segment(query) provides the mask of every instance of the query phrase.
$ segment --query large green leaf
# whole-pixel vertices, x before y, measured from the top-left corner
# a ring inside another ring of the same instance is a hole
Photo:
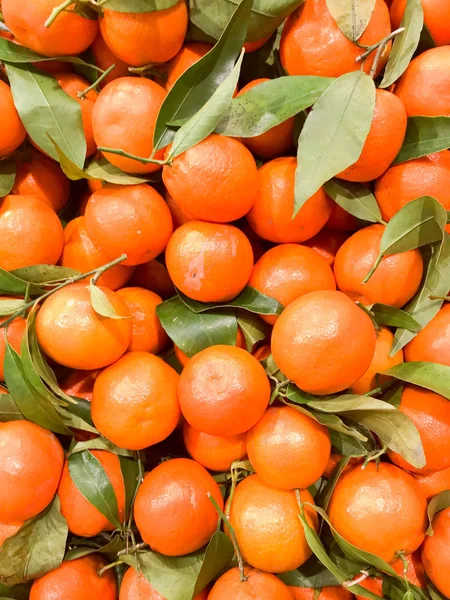
[[[51,140],[54,140],[68,158],[79,167],[83,168],[86,155],[86,141],[82,122],[80,105],[62,90],[54,78],[30,66],[6,63],[6,69],[10,83],[15,105],[26,129],[31,138],[39,147],[53,158],[58,161],[58,154],[54,145]]]
[[[52,503],[44,511],[34,518],[25,522],[17,534],[5,541],[0,547],[0,581],[4,584],[10,586],[26,582],[41,576],[50,571],[59,567],[64,557],[68,528],[66,521],[60,513],[59,497],[55,497]]]
[[[422,252],[424,256],[425,270],[425,275],[421,287],[416,295],[410,303],[406,306],[405,310],[409,314],[424,328],[438,312],[443,303],[442,297],[448,294],[448,283],[450,279],[450,236],[446,233],[444,236],[442,244],[437,244],[423,248]],[[399,350],[415,337],[415,333],[411,332],[404,328],[400,328],[395,332],[394,341],[390,354],[392,356]]]
[[[132,458],[127,458],[123,456],[119,456],[121,470],[124,482],[125,490],[125,518],[128,518],[133,507],[133,502],[140,482],[139,465],[139,461]]]
[[[392,327],[400,327],[416,333],[421,329],[421,325],[409,314],[403,310],[392,306],[379,303],[376,303],[369,308],[377,325],[384,325]]]
[[[361,183],[349,182],[337,179],[333,179],[325,183],[324,188],[328,195],[342,208],[347,212],[359,219],[373,223],[382,222],[381,213],[375,197],[367,187]]]
[[[246,286],[242,292],[237,297],[230,301],[221,304],[213,303],[202,303],[189,298],[180,292],[178,293],[184,304],[191,310],[196,313],[200,313],[212,310],[227,308],[239,308],[256,314],[273,315],[279,315],[283,312],[283,307],[277,300],[262,293],[250,286]]]
[[[239,78],[244,52],[242,51],[239,58],[231,72],[220,84],[205,104],[201,107],[199,111],[183,124],[175,134],[168,159],[169,161],[173,158],[184,152],[207,137],[208,135],[212,133],[230,105]]]
[[[395,366],[382,373],[408,383],[423,387],[443,396],[450,400],[450,366],[429,362],[407,362]]]
[[[131,185],[145,183],[149,180],[141,176],[128,174],[122,171],[113,165],[103,157],[100,158],[92,160],[86,168],[85,172],[90,178],[101,180],[109,183],[121,185]]]
[[[255,41],[270,35],[274,32],[283,21],[304,0],[254,0],[250,18],[247,40]],[[218,39],[231,16],[235,7],[239,4],[239,0],[189,0],[190,20],[194,25],[213,38]]]
[[[216,531],[211,538],[206,549],[203,563],[197,579],[194,593],[197,595],[212,581],[225,570],[232,560],[234,553],[233,545],[229,537],[223,531]]]
[[[177,80],[165,99],[159,112],[154,133],[154,147],[155,151],[166,146],[173,141],[178,126],[182,125],[199,111],[211,97],[219,86],[228,76],[232,71],[239,55],[245,38],[250,11],[253,0],[243,0],[234,11],[219,40],[211,50],[182,74]]]
[[[380,85],[383,88],[388,88],[402,75],[408,66],[418,46],[423,25],[423,10],[421,0],[407,0],[405,11],[401,23],[401,27],[405,27],[404,31],[397,35],[394,41],[385,70],[383,79]]]
[[[14,185],[16,174],[16,168],[15,161],[11,159],[6,159],[1,161],[0,162],[0,198],[2,198],[8,194],[9,194]]]
[[[176,5],[179,0],[102,0],[101,5],[103,9],[113,10],[119,12],[134,13],[151,12],[168,9]]]
[[[197,580],[201,570],[204,558],[204,552],[199,551],[190,555],[179,557],[170,557],[147,551],[136,555],[124,555],[121,558],[125,563],[140,571],[158,593],[163,597],[172,600],[192,600]]]
[[[305,203],[324,183],[357,161],[360,155],[370,128],[375,104],[375,86],[372,79],[362,71],[355,71],[341,76],[332,83],[318,100],[307,117],[299,138],[295,190],[294,215],[298,212]]]
[[[241,96],[234,98],[227,112],[216,128],[216,132],[231,137],[253,137],[261,134],[292,117],[315,103],[332,82],[332,78],[309,76],[286,76],[264,82],[253,88]]]
[[[106,517],[110,523],[117,527],[122,526],[119,519],[117,499],[113,487],[109,478],[100,462],[90,451],[86,450],[72,455],[68,458],[70,475],[75,485],[82,495]]]
[[[314,556],[313,556],[297,569],[279,575],[280,579],[288,586],[311,588],[315,589],[325,587],[339,585],[339,582],[333,574]]]
[[[424,156],[450,148],[450,116],[429,117],[421,116],[415,116],[408,119],[406,134],[403,144],[393,164],[398,164],[410,160]]]
[[[375,6],[375,0],[353,0],[350,2],[347,0],[326,0],[327,7],[343,34],[349,39],[354,42],[358,40],[364,32],[371,19]]]
[[[231,309],[225,309],[209,311],[205,313],[195,313],[188,308],[179,297],[174,297],[157,306],[156,312],[163,328],[175,344],[189,357],[210,346],[219,344],[236,345],[237,325],[236,317]]]
[[[6,393],[2,393],[0,396],[0,422],[6,422],[16,420],[20,420],[25,419],[10,395]]]

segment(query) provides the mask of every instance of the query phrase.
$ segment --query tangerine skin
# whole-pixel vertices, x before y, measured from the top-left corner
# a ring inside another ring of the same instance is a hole
[[[20,146],[25,139],[26,135],[26,131],[22,123],[16,108],[14,102],[10,87],[4,82],[0,80],[0,110],[6,126],[2,128],[2,136],[0,142],[0,158],[6,157]]]
[[[242,459],[246,456],[246,438],[245,434],[240,434],[235,436],[225,437],[214,436],[198,431],[185,422],[183,428],[183,439],[187,450],[190,456],[199,463],[206,468],[213,471],[228,471],[235,460]]]
[[[303,526],[299,518],[299,506],[294,492],[280,489],[268,485],[257,475],[251,475],[237,485],[232,501],[229,505],[229,521],[235,531],[238,544],[244,559],[248,564],[256,568],[273,573],[280,573],[299,568],[313,553],[306,542]],[[318,527],[317,513],[311,507],[304,507],[305,515],[310,526],[317,531]],[[306,489],[300,492],[302,502],[313,503],[313,498]]]
[[[229,437],[243,433],[255,425],[266,409],[270,398],[270,384],[262,365],[246,350],[234,346],[216,345],[205,349],[191,358],[180,376],[178,388],[178,396],[182,413],[190,425],[199,431],[221,437]]]
[[[134,508],[134,514],[136,525],[144,541],[150,545],[153,550],[168,556],[181,556],[196,551],[207,543],[217,527],[217,511],[208,496],[212,496],[219,507],[223,509],[223,500],[219,487],[210,474],[200,465],[193,460],[180,458],[163,462],[146,475],[136,497]]]
[[[450,489],[450,467],[445,469],[425,474],[414,474],[415,478],[418,482],[428,502],[436,495],[443,491]]]
[[[287,586],[282,581],[272,574],[248,567],[245,568],[244,572],[247,579],[242,583],[239,568],[236,567],[226,572],[217,580],[207,598],[209,600],[292,600],[292,597]]]
[[[168,93],[171,90],[177,79],[190,67],[211,50],[213,46],[210,44],[198,42],[190,42],[183,45],[179,52],[168,62],[157,67],[155,75],[156,81],[165,88]]]
[[[34,581],[30,593],[30,600],[82,600],[88,598],[92,600],[117,600],[117,590],[113,570],[107,570],[100,578],[98,571],[107,564],[106,560],[98,554],[92,554],[87,556],[70,561],[64,561],[60,567],[51,571],[42,577]]]
[[[331,586],[327,587],[323,587],[320,592],[317,600],[352,600],[353,594],[348,590],[341,586]],[[288,586],[294,600],[315,600],[315,589],[311,588],[305,588],[290,586]]]
[[[275,362],[284,374],[306,392],[319,395],[329,394],[341,391],[349,387],[363,375],[369,367],[374,355],[376,340],[376,333],[370,317],[342,292],[325,290],[308,293],[291,303],[283,312],[275,324],[272,332],[271,349]]]
[[[355,60],[362,54],[362,50],[342,33],[328,10],[325,0],[306,0],[304,4],[297,8],[286,20],[280,42],[280,57],[282,65],[290,75],[314,75],[332,77],[338,77],[348,72],[359,70],[361,65]],[[370,22],[358,42],[365,45],[369,46],[379,41],[391,32],[389,12],[384,0],[377,0]],[[381,57],[377,72],[381,71],[387,60],[391,47],[389,43]],[[374,57],[373,53],[367,59],[362,67],[368,74],[373,64]]]
[[[450,366],[450,304],[445,304],[436,315],[405,347],[405,356],[407,361],[412,362],[433,362]]]
[[[179,0],[177,4],[166,9],[140,13],[127,13],[105,9],[99,21],[101,34],[113,54],[126,63],[135,67],[143,66],[155,63],[164,63],[174,57],[180,49],[184,40],[188,23],[188,12],[185,0]]]
[[[298,243],[310,239],[318,233],[326,223],[330,215],[333,202],[326,194],[322,187],[310,197],[293,220],[295,174],[297,163],[295,157],[281,157],[268,162],[258,169],[259,185],[259,192],[252,208],[247,215],[247,219],[252,229],[262,238],[277,243]]]
[[[419,288],[422,279],[423,269],[423,261],[420,251],[416,249],[383,257],[382,261],[367,283],[362,282],[375,263],[379,254],[381,240],[385,229],[384,225],[375,224],[359,230],[346,240],[337,253],[334,264],[334,271],[337,287],[355,301],[359,301],[366,305],[379,302],[400,308],[406,304],[415,294]]]
[[[141,450],[166,439],[179,423],[180,411],[176,393],[179,374],[160,358],[147,352],[128,352],[123,357],[101,373],[95,381],[91,406],[92,419],[100,432],[118,446],[132,450]],[[120,421],[116,418],[120,413]]]
[[[450,27],[448,19],[448,4],[442,0],[422,0],[422,4],[424,15],[424,23],[437,46],[444,46],[450,44]],[[400,25],[406,6],[406,0],[394,0],[391,5],[390,12],[390,16],[393,29],[397,29]]]
[[[450,596],[450,581],[448,576],[450,566],[448,549],[450,546],[450,507],[436,514],[433,520],[432,524],[434,535],[426,537],[423,545],[421,554],[424,567],[427,575],[441,593],[445,596]]]
[[[408,555],[416,550],[424,540],[427,524],[425,499],[416,480],[402,469],[388,463],[382,463],[377,467],[372,461],[364,468],[357,466],[343,474],[338,481],[331,497],[328,512],[331,523],[340,535],[353,545],[377,555],[387,562],[392,563],[397,559],[396,552],[401,551]]]
[[[130,567],[126,572],[123,578],[119,595],[119,600],[166,600],[155,590],[142,573],[138,573],[134,568]],[[207,600],[208,592],[209,591],[205,590],[196,596],[194,600]]]
[[[327,466],[331,451],[330,439],[327,428],[321,425],[306,415],[289,406],[274,406],[267,409],[260,421],[247,433],[247,451],[250,462],[258,475],[267,483],[275,487],[287,490],[296,489],[306,489],[322,476]]]
[[[101,89],[111,82],[121,77],[125,77],[129,75],[129,65],[120,59],[111,51],[99,32],[94,41],[91,45],[90,50],[97,66],[105,71],[114,64],[115,66],[113,70],[107,75],[99,85]]]
[[[427,463],[421,468],[415,467],[407,462],[402,456],[389,450],[389,457],[395,464],[404,469],[417,473],[428,473],[450,468],[450,408],[448,400],[440,395],[419,387],[408,385],[403,388],[399,410],[408,416],[416,427],[420,435]]]

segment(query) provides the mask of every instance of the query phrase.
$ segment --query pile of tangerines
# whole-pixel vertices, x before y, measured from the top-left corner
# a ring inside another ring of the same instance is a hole
[[[2,0],[0,51],[0,435],[0,597],[19,600],[348,600],[352,599],[435,600],[450,598],[450,304],[450,0],[277,0],[189,0]]]

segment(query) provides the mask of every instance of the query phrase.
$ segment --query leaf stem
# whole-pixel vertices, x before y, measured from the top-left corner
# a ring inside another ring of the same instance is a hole
[[[96,88],[112,71],[115,67],[117,65],[113,64],[109,67],[109,68],[100,75],[97,80],[84,90],[80,92],[78,92],[77,96],[81,99],[92,90]]]
[[[106,571],[117,566],[124,563],[122,562],[124,561],[119,560],[107,565],[98,571],[98,575],[101,577]]]
[[[219,515],[224,522],[229,532],[234,549],[238,562],[240,574],[240,578],[241,582],[245,582],[248,578],[245,574],[245,566],[237,541],[236,534],[234,529],[231,525],[227,517],[220,508],[215,500],[208,491],[208,498],[212,503],[216,510]]]
[[[356,58],[356,62],[361,62],[365,61],[368,56],[374,51],[382,47],[383,47],[397,35],[405,30],[405,27],[401,27],[396,30],[392,32],[387,36],[382,39],[378,42],[372,45],[367,47],[367,50]]]
[[[376,260],[373,266],[368,273],[362,282],[364,284],[368,282],[380,264],[383,258],[383,254],[380,254]]]
[[[50,27],[55,20],[59,15],[62,12],[72,4],[73,4],[73,0],[65,0],[63,3],[53,9],[48,19],[46,20],[45,25],[46,28]]]
[[[17,311],[11,315],[11,316],[0,324],[0,328],[6,327],[23,312],[36,305],[50,296],[59,290],[78,281],[80,281],[90,276],[97,281],[100,276],[106,271],[112,267],[126,260],[127,256],[126,254],[122,254],[121,256],[106,264],[90,271],[67,279],[56,287],[50,290],[41,296],[28,302]]]
[[[450,296],[440,296],[430,295],[427,297],[431,300],[441,300],[449,302],[450,300]]]
[[[121,149],[110,148],[104,147],[98,147],[98,150],[104,153],[105,152],[132,159],[136,160],[145,164],[149,163],[152,164],[165,165],[169,163],[165,160],[160,160],[149,158],[147,158],[128,153]]]

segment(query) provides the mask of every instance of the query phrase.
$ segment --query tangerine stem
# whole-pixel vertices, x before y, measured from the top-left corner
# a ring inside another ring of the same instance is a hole
[[[24,311],[39,303],[57,291],[71,284],[84,279],[87,277],[92,276],[97,281],[100,276],[108,269],[126,260],[127,255],[123,253],[120,257],[96,269],[90,271],[67,279],[62,283],[56,287],[50,290],[41,296],[28,302],[6,320],[0,323],[0,328],[6,327]]]
[[[106,152],[120,156],[133,159],[146,164],[149,163],[153,164],[164,165],[168,164],[167,161],[148,158],[143,157],[128,153],[121,149],[110,148],[104,147],[98,147],[98,150],[102,152]]]
[[[72,4],[73,4],[73,0],[65,0],[62,4],[54,8],[51,13],[48,19],[46,20],[45,25],[46,28],[50,27],[51,25],[59,15],[62,12]]]
[[[450,296],[438,296],[430,295],[427,297],[431,300],[437,300],[450,301]]]
[[[98,571],[98,575],[101,577],[104,573],[105,572],[110,569],[121,564],[123,564],[123,561],[119,560],[107,565]]]
[[[231,525],[228,519],[224,513],[220,508],[215,500],[208,491],[208,498],[212,503],[220,517],[224,522],[229,532],[234,549],[238,562],[240,577],[241,582],[245,582],[248,578],[245,574],[245,567],[244,563],[238,544],[235,531]]]
[[[82,91],[77,94],[78,98],[84,98],[84,96],[92,90],[96,88],[106,77],[106,76],[110,74],[115,67],[117,65],[113,64],[110,67],[100,75],[97,80],[84,90]]]
[[[384,255],[380,254],[375,262],[373,266],[368,273],[362,282],[363,284],[367,283],[374,273],[380,264],[383,258],[383,256]]]
[[[378,42],[368,47],[367,50],[356,58],[356,62],[366,61],[365,60],[372,52],[378,49],[381,45],[385,45],[392,39],[397,35],[405,30],[405,27],[400,27]]]

